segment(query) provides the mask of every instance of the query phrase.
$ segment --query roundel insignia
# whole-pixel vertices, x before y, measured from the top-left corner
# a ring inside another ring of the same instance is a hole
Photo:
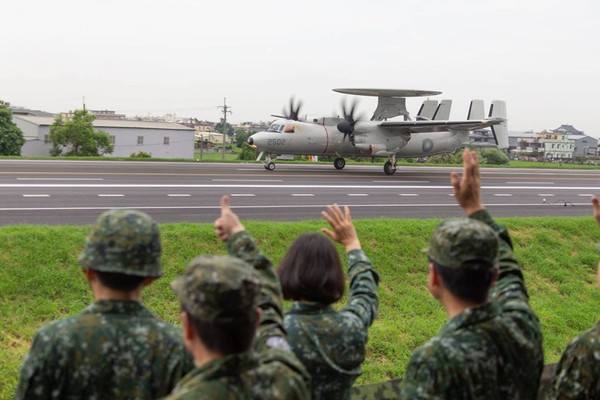
[[[433,148],[434,144],[432,140],[430,139],[425,139],[422,144],[422,150],[425,154],[426,153],[430,152]]]

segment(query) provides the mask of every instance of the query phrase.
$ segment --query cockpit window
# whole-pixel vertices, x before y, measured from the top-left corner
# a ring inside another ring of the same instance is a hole
[[[267,131],[270,132],[282,132],[284,128],[284,125],[280,124],[272,124]]]

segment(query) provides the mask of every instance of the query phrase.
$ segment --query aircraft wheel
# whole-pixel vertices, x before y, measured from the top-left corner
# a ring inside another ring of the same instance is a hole
[[[268,162],[268,163],[264,165],[265,169],[272,171],[275,169],[275,164],[272,162]]]
[[[343,169],[345,166],[345,159],[340,157],[337,157],[334,161],[334,167],[339,170]]]
[[[387,161],[384,165],[384,171],[386,175],[391,175],[395,174],[396,171],[396,167],[389,161]]]

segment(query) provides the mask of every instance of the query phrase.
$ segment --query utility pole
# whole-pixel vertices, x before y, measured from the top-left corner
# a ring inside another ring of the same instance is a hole
[[[226,104],[226,98],[224,98],[224,104],[225,105],[217,107],[223,109],[223,119],[222,117],[223,127],[222,132],[223,136],[223,140],[222,157],[223,161],[225,158],[225,137],[227,133],[227,113],[231,113],[231,111],[229,111],[230,106],[229,108]]]

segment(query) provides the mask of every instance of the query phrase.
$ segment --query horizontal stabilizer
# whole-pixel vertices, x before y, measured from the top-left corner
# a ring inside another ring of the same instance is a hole
[[[497,118],[501,120],[500,122],[492,125],[491,128],[498,147],[500,149],[507,149],[509,146],[508,139],[508,135],[507,114],[506,105],[505,101],[499,100],[494,100],[491,105],[489,113],[489,118]]]
[[[483,100],[472,100],[470,104],[467,120],[480,120],[485,119],[485,115],[484,104]]]
[[[452,103],[452,100],[446,99],[447,100],[442,100],[438,106],[435,113],[434,114],[432,119],[435,120],[445,120],[443,121],[449,120]]]
[[[417,115],[417,120],[432,120],[435,113],[438,105],[438,101],[436,100],[425,100],[421,106]]]

